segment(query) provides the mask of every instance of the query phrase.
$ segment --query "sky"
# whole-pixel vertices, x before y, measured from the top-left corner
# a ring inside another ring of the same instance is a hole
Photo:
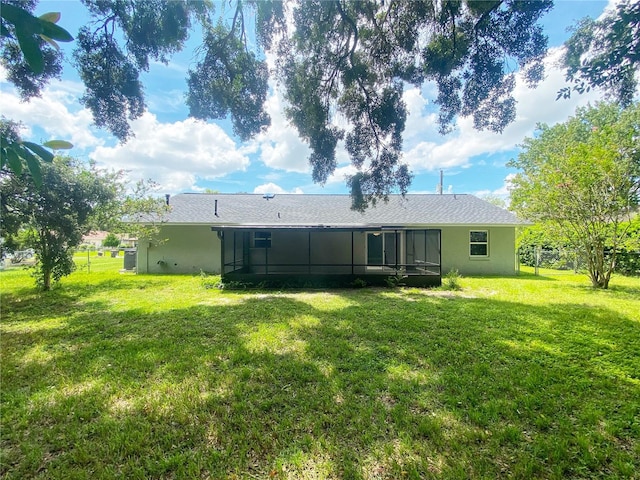
[[[272,118],[271,128],[247,143],[234,136],[229,120],[205,122],[189,119],[184,99],[187,71],[196,61],[192,49],[199,39],[191,37],[189,46],[166,65],[155,63],[141,79],[145,87],[147,111],[131,124],[136,137],[121,145],[114,136],[93,126],[91,114],[77,101],[83,95],[83,86],[71,63],[72,45],[62,45],[65,56],[63,78],[50,83],[41,97],[22,103],[0,67],[0,114],[24,125],[22,139],[40,142],[62,138],[75,144],[69,155],[88,161],[93,160],[100,167],[127,171],[130,180],[151,179],[158,183],[157,194],[204,191],[208,189],[221,192],[327,194],[349,193],[344,176],[355,172],[344,149],[339,145],[337,155],[339,166],[325,185],[313,184],[308,161],[309,149],[283,115],[285,107],[282,97],[272,85],[265,107]],[[529,89],[518,77],[515,92],[517,107],[516,120],[500,134],[473,130],[471,117],[458,119],[457,128],[446,136],[438,134],[434,101],[437,93],[434,85],[428,83],[417,89],[410,86],[405,89],[404,98],[409,110],[403,145],[404,159],[414,176],[408,193],[435,193],[442,169],[445,192],[499,197],[508,200],[508,184],[515,171],[506,167],[506,162],[518,155],[518,147],[525,137],[533,136],[537,122],[553,124],[567,120],[577,108],[602,99],[602,92],[594,91],[565,100],[556,100],[557,91],[565,85],[563,73],[557,67],[563,42],[568,38],[567,28],[586,15],[597,19],[608,5],[606,1],[574,0],[556,0],[556,6],[542,20],[550,45],[546,61],[546,79],[535,89]],[[74,35],[87,20],[84,8],[77,0],[56,1],[44,0],[37,6],[36,15],[56,10],[62,14],[59,24]]]

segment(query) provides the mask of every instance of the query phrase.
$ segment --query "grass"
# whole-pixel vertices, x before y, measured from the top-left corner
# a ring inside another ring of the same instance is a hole
[[[640,280],[615,276],[609,291],[593,291],[586,276],[522,276],[515,278],[461,278],[461,291],[368,289],[295,292],[229,292],[206,288],[199,276],[139,276],[118,273],[123,259],[92,258],[91,273],[82,268],[48,294],[35,293],[29,273],[17,268],[0,272],[2,295],[1,354],[1,474],[3,478],[395,478],[640,478]]]

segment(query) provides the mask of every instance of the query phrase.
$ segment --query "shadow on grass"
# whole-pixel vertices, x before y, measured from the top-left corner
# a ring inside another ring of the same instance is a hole
[[[335,291],[322,294],[333,302],[289,294],[228,295],[223,298],[243,301],[226,305],[203,305],[148,314],[136,308],[113,313],[98,302],[66,318],[64,327],[32,332],[18,329],[3,334],[2,424],[15,426],[2,434],[2,476],[21,478],[37,475],[71,477],[92,472],[92,477],[252,477],[367,478],[624,477],[640,469],[638,437],[640,349],[638,320],[607,309],[565,304],[543,307],[486,299],[432,296],[371,290],[363,292]],[[71,313],[84,293],[77,297],[56,297]],[[43,310],[50,298],[34,299]]]

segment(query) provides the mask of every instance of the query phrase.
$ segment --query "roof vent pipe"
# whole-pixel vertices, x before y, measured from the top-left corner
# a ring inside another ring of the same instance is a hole
[[[437,193],[441,195],[443,194],[443,171],[441,168],[440,173],[440,180],[439,184],[437,188]]]
[[[218,214],[217,210],[218,208],[218,201],[219,200],[215,199],[214,204],[214,214],[217,218]]]
[[[165,200],[167,207],[170,203],[170,194],[165,194]]]

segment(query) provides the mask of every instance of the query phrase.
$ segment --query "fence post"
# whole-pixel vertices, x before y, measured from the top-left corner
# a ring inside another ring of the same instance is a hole
[[[534,273],[537,277],[539,274],[540,254],[540,248],[537,244],[534,248],[534,255],[535,263],[534,261],[535,267]]]

